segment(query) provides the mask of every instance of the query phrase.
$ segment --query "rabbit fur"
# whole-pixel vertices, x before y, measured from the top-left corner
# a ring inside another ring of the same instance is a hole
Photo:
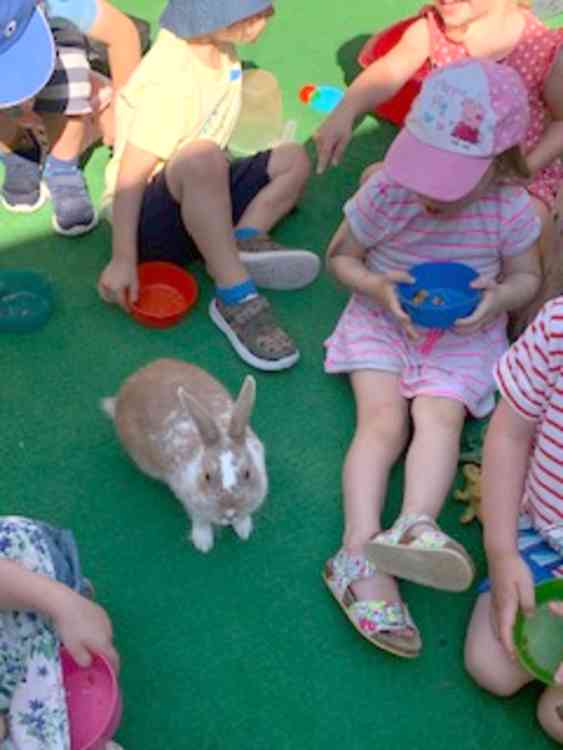
[[[167,484],[182,504],[191,521],[191,540],[198,551],[207,552],[212,548],[214,541],[213,525],[232,526],[238,536],[245,541],[250,535],[254,526],[250,515],[261,506],[267,494],[268,484],[264,446],[248,424],[255,399],[255,380],[250,376],[246,377],[235,403],[221,383],[196,365],[173,359],[159,359],[142,368],[126,379],[115,397],[102,399],[102,408],[112,418],[121,443],[132,460],[144,473]]]

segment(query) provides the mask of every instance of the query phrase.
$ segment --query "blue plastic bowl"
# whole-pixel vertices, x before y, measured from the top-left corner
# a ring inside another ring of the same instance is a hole
[[[33,331],[44,325],[51,315],[53,304],[53,292],[51,283],[42,275],[32,271],[13,269],[2,269],[0,273],[0,332],[13,332],[24,333]]]
[[[464,264],[455,262],[429,262],[416,265],[409,269],[410,275],[415,279],[414,283],[397,283],[397,292],[401,305],[414,323],[420,326],[431,328],[446,329],[453,325],[457,319],[470,315],[476,308],[481,296],[480,290],[471,288],[470,283],[478,277],[477,271]]]

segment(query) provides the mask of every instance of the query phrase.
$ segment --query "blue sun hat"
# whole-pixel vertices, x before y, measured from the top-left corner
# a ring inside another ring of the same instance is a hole
[[[272,7],[272,0],[203,0],[170,0],[160,18],[160,26],[170,31],[180,38],[190,38],[208,34],[264,11]]]
[[[53,37],[43,12],[37,5],[37,0],[0,0],[0,109],[12,107],[35,96],[48,82],[53,72],[55,61],[55,49]]]

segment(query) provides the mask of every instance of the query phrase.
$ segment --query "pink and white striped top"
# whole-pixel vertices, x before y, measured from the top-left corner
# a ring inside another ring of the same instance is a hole
[[[367,251],[366,264],[370,270],[383,273],[393,270],[407,270],[414,264],[430,261],[455,261],[465,263],[487,278],[494,278],[501,272],[503,258],[520,254],[530,249],[539,236],[541,225],[525,188],[512,185],[493,185],[486,194],[466,208],[449,216],[444,214],[430,213],[415,194],[391,180],[383,168],[369,179],[345,206],[345,214],[355,238]]]
[[[495,378],[503,396],[523,418],[536,422],[537,426],[525,488],[524,504],[535,526],[541,532],[546,532],[551,527],[563,525],[563,297],[559,296],[547,303],[524,333],[502,357],[495,368]]]

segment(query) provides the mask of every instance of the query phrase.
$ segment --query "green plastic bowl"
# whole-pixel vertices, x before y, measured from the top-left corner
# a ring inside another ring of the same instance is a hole
[[[563,601],[563,579],[554,579],[538,584],[535,589],[536,599],[536,612],[532,617],[526,618],[520,610],[517,615],[514,628],[514,641],[520,662],[524,668],[539,680],[547,684],[554,684],[554,675],[558,667],[563,661],[563,617],[555,615],[549,610],[549,603],[555,601]]]
[[[5,269],[0,271],[0,332],[10,332],[25,333],[37,330],[45,324],[51,315],[53,304],[53,289],[51,284],[45,276],[32,271],[12,269]]]

